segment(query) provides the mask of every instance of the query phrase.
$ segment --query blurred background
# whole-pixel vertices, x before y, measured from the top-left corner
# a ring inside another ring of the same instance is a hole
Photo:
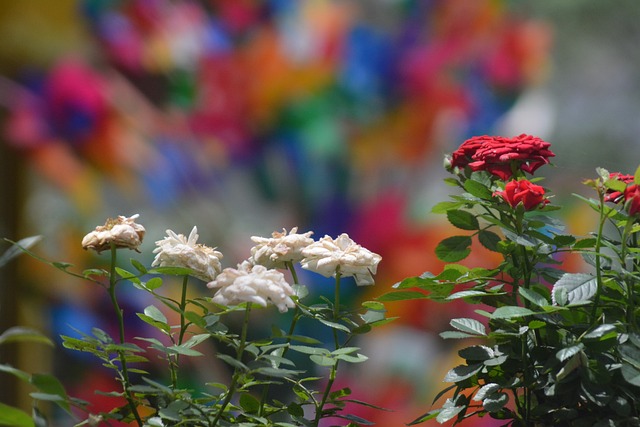
[[[552,165],[539,170],[573,233],[583,234],[592,229],[593,217],[573,200],[570,193],[590,194],[580,181],[594,176],[596,166],[632,174],[639,162],[640,95],[640,2],[620,0],[613,5],[596,0],[296,0],[3,0],[0,6],[0,237],[14,240],[37,234],[44,236],[35,251],[52,260],[71,262],[80,269],[105,261],[81,249],[80,239],[109,216],[138,214],[147,232],[139,259],[150,265],[155,241],[163,237],[167,228],[186,235],[197,224],[201,242],[224,252],[223,266],[232,266],[249,256],[251,235],[269,236],[272,231],[296,226],[319,237],[347,232],[357,242],[383,256],[374,288],[350,288],[349,302],[355,304],[382,294],[401,278],[440,268],[432,249],[451,230],[429,209],[448,195],[441,159],[473,135],[530,133],[549,141],[556,156]],[[414,302],[388,304],[389,312],[401,318],[358,343],[371,360],[343,378],[358,398],[396,411],[358,414],[385,426],[403,425],[427,411],[445,373],[455,362],[455,349],[436,336],[461,309]],[[53,338],[76,327],[109,325],[98,290],[25,258],[0,269],[0,331],[17,324],[38,327]],[[70,393],[107,406],[100,396],[87,395],[88,390],[115,387],[103,372],[89,368],[91,361],[57,348],[54,353],[27,346],[3,349],[0,358],[30,372],[52,371],[61,376]],[[7,376],[0,375],[1,402],[24,404],[22,389]],[[147,301],[132,293],[125,311],[143,310]],[[323,294],[326,283],[309,282],[313,294]],[[491,262],[491,254],[479,254],[469,265]],[[10,245],[0,242],[2,253]]]

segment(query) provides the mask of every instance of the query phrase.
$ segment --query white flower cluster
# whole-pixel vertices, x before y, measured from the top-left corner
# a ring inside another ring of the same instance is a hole
[[[82,246],[85,250],[92,249],[98,253],[110,249],[112,244],[117,248],[128,248],[136,251],[142,242],[145,232],[145,228],[134,221],[139,217],[139,213],[129,217],[119,216],[115,219],[109,218],[103,226],[97,226],[94,231],[87,234],[82,241]]]
[[[252,236],[251,240],[258,244],[251,249],[251,262],[262,265],[269,268],[286,268],[285,262],[297,263],[303,259],[302,250],[314,242],[310,236],[314,233],[312,231],[301,234],[297,234],[297,227],[293,227],[289,233],[284,228],[282,232],[273,231],[271,238]]]
[[[327,235],[303,249],[302,253],[305,257],[301,262],[302,267],[320,274],[326,277],[335,277],[338,271],[342,277],[353,276],[358,286],[373,285],[374,281],[373,277],[381,260],[381,256],[370,251],[355,243],[347,234],[343,233],[338,238],[334,239]]]
[[[234,268],[222,269],[220,260],[224,255],[213,248],[197,243],[199,237],[195,225],[188,237],[168,230],[165,238],[156,242],[155,257],[152,267],[185,267],[193,270],[193,275],[207,282],[209,288],[217,289],[212,301],[224,305],[234,305],[245,302],[253,302],[262,306],[273,304],[283,313],[296,305],[292,299],[294,291],[278,268],[286,268],[287,263],[300,263],[303,268],[320,274],[326,277],[346,277],[353,276],[358,286],[374,284],[373,276],[382,257],[356,244],[345,232],[335,239],[326,235],[316,242],[310,237],[314,232],[297,233],[298,227],[273,233],[271,238],[252,236],[252,241],[257,244],[251,249],[251,257]],[[145,230],[143,226],[135,224],[138,214],[128,218],[120,215],[117,219],[109,219],[104,226],[99,226],[84,237],[82,244],[84,249],[93,249],[98,252],[110,248],[112,243],[117,248],[127,248],[136,250],[141,243]]]
[[[280,312],[285,312],[296,305],[290,297],[295,294],[293,288],[287,283],[283,274],[275,269],[269,269],[262,265],[253,265],[246,260],[236,268],[226,268],[211,282],[206,285],[210,288],[219,288],[211,301],[219,304],[228,306],[246,302],[253,302],[265,307],[270,303],[276,306]]]
[[[195,225],[187,238],[182,234],[177,234],[171,230],[166,230],[167,236],[163,239],[156,242],[156,248],[153,252],[156,256],[152,264],[153,267],[185,267],[191,269],[195,277],[207,282],[212,280],[221,272],[222,268],[220,261],[223,257],[222,253],[210,247],[196,243],[199,237]]]

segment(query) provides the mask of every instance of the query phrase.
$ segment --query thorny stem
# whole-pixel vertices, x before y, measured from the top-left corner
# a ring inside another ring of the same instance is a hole
[[[215,427],[222,416],[226,408],[230,402],[236,390],[241,373],[239,367],[234,367],[234,371],[227,393],[223,402],[211,425]],[[246,340],[251,308],[251,303],[247,303],[244,320],[242,327],[240,339],[236,353],[236,361],[242,361],[242,356],[246,347]]]
[[[116,295],[116,255],[117,251],[116,246],[113,242],[111,245],[111,259],[109,288],[108,291],[110,298],[118,320],[120,345],[125,343],[125,331],[124,326],[123,311],[119,306]],[[118,354],[122,367],[122,371],[123,387],[126,399],[139,427],[143,425],[143,422],[137,410],[130,388],[131,385],[128,373],[128,368],[124,351],[120,350],[119,349]]]

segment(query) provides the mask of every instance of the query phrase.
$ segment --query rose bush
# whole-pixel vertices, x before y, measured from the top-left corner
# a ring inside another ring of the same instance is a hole
[[[471,345],[461,348],[458,353],[463,363],[450,369],[443,379],[452,384],[438,393],[435,400],[445,399],[442,405],[418,417],[410,425],[419,424],[431,419],[457,424],[466,419],[487,416],[500,420],[498,425],[532,427],[555,426],[640,426],[640,325],[638,321],[640,298],[640,168],[632,175],[598,169],[598,178],[584,181],[595,193],[595,198],[576,195],[598,216],[598,230],[587,236],[566,235],[562,222],[550,212],[561,208],[551,204],[544,188],[527,180],[526,174],[533,174],[554,155],[550,150],[550,144],[535,137],[521,136],[514,138],[483,136],[465,141],[444,164],[455,177],[446,179],[462,191],[434,207],[433,212],[445,214],[452,226],[471,235],[454,235],[443,240],[436,248],[436,256],[447,263],[442,271],[406,278],[394,285],[396,290],[379,297],[380,301],[427,299],[443,303],[464,302],[475,308],[475,316],[450,319],[452,330],[441,332],[443,339],[469,340]],[[477,238],[481,245],[500,256],[499,263],[471,268],[459,263],[471,254],[472,237]],[[580,255],[585,263],[585,272],[565,272],[563,261],[568,255]]]

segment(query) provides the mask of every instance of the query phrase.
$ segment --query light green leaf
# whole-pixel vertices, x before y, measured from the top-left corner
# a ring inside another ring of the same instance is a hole
[[[602,324],[597,327],[593,330],[585,335],[583,339],[597,339],[601,340],[606,339],[613,337],[617,335],[616,326],[612,324]]]
[[[466,318],[457,318],[450,321],[450,325],[456,329],[462,332],[469,333],[473,335],[477,335],[486,336],[486,330],[484,325],[480,322],[474,319]]]
[[[452,419],[458,415],[461,411],[465,409],[465,406],[456,406],[454,402],[450,399],[447,400],[438,414],[436,418],[437,421],[442,424]]]
[[[494,319],[507,319],[517,317],[521,317],[535,314],[536,313],[524,307],[516,306],[503,306],[498,308],[492,313],[491,318]]]
[[[584,344],[580,344],[576,345],[561,349],[560,350],[556,352],[556,358],[560,361],[564,361],[573,356],[579,352],[584,348]]]
[[[481,387],[476,393],[473,398],[474,401],[480,401],[484,400],[486,396],[493,394],[495,392],[500,389],[500,385],[496,383],[488,383]]]
[[[34,329],[27,327],[16,326],[8,329],[1,334],[0,335],[0,345],[11,342],[37,342],[53,346],[53,342],[47,337],[38,331]]]
[[[554,284],[552,291],[552,297],[554,302],[559,304],[558,297],[560,292],[566,292],[567,304],[574,304],[579,302],[588,301],[597,293],[597,278],[591,274],[579,273],[566,273]]]
[[[488,187],[481,183],[472,179],[470,179],[465,181],[464,185],[464,189],[470,194],[476,197],[483,199],[492,199],[493,193]]]
[[[525,299],[539,307],[542,307],[550,305],[550,302],[543,296],[537,292],[531,289],[524,288],[523,286],[518,289],[519,294]]]
[[[24,381],[29,382],[31,377],[30,373],[25,372],[10,365],[6,364],[0,364],[0,372],[3,372],[11,374]]]
[[[0,258],[0,267],[6,264],[11,260],[19,255],[23,252],[27,252],[26,250],[34,245],[42,239],[42,236],[36,235],[38,236],[33,236],[22,239],[16,242],[13,242],[7,239],[4,239],[14,245],[5,251]]]
[[[150,305],[144,309],[144,314],[154,320],[158,322],[166,324],[167,323],[167,319],[163,313],[156,307],[152,305]]]
[[[0,425],[16,427],[35,427],[35,424],[31,417],[28,414],[21,410],[5,404],[0,402]]]
[[[448,382],[452,382],[456,383],[467,379],[473,376],[477,373],[483,368],[484,364],[474,364],[472,365],[460,365],[450,370],[445,376],[443,381]]]
[[[317,364],[321,366],[332,366],[336,363],[336,359],[322,355],[314,354],[310,356],[310,360]]]

